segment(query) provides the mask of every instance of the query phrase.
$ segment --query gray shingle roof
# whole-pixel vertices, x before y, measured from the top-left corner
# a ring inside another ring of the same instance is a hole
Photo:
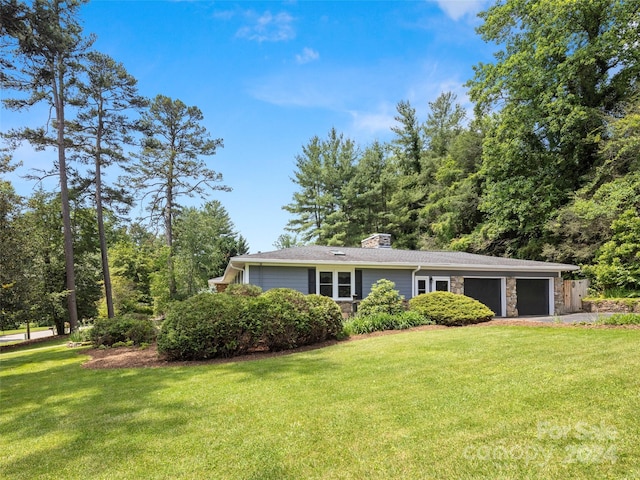
[[[304,246],[268,252],[233,257],[231,261],[234,265],[258,262],[272,264],[341,264],[382,266],[417,266],[446,268],[447,267],[459,268],[464,267],[486,267],[490,269],[556,271],[578,270],[578,267],[573,265],[496,257],[459,252],[445,251],[424,251],[402,250],[387,248],[374,249],[346,247]]]

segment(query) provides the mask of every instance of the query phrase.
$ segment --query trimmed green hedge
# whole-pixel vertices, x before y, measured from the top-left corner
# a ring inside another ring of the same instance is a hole
[[[439,325],[454,326],[459,326],[484,322],[491,320],[494,314],[488,307],[474,299],[460,294],[456,294],[449,292],[433,292],[419,295],[413,298],[409,302],[409,310],[415,311]]]
[[[95,347],[104,346],[111,346],[117,343],[121,343],[125,344],[130,343],[138,346],[147,343],[151,343],[156,340],[157,330],[153,321],[147,318],[139,318],[133,315],[126,314],[112,318],[102,318],[96,319],[93,326],[90,330],[89,337]]]
[[[292,289],[274,289],[258,296],[252,296],[203,293],[172,305],[162,326],[158,339],[158,351],[171,360],[193,360],[234,356],[257,350],[278,351],[319,342],[338,336],[342,328],[342,317],[339,306],[331,299],[314,295],[306,295]]]
[[[165,354],[170,360],[192,360],[231,356],[244,353],[252,346],[245,338],[247,327],[243,315],[243,307],[242,298],[219,294],[202,293],[183,301],[173,303],[170,307],[158,336],[158,352]]]

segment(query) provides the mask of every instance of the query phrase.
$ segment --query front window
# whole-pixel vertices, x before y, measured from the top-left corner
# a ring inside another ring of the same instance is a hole
[[[432,291],[444,291],[448,292],[450,288],[450,279],[448,278],[442,278],[434,277],[433,280]]]
[[[424,278],[418,278],[416,279],[417,289],[417,295],[428,293],[428,277]]]
[[[324,296],[333,297],[333,272],[319,272],[319,293]]]
[[[320,271],[318,274],[318,294],[335,299],[352,299],[352,271]]]
[[[351,272],[338,272],[338,298],[351,298]]]

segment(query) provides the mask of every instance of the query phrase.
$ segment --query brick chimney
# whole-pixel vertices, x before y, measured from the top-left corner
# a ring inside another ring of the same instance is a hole
[[[361,241],[361,248],[391,248],[391,235],[383,233],[375,233],[365,239]]]

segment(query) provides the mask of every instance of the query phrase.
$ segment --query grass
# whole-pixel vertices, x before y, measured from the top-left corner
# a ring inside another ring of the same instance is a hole
[[[639,330],[511,327],[466,328],[406,332],[339,344],[327,348],[263,360],[214,365],[152,369],[87,370],[80,367],[86,357],[58,343],[0,354],[0,450],[0,470],[6,479],[203,479],[388,479],[392,478],[615,479],[640,477],[640,421]]]

